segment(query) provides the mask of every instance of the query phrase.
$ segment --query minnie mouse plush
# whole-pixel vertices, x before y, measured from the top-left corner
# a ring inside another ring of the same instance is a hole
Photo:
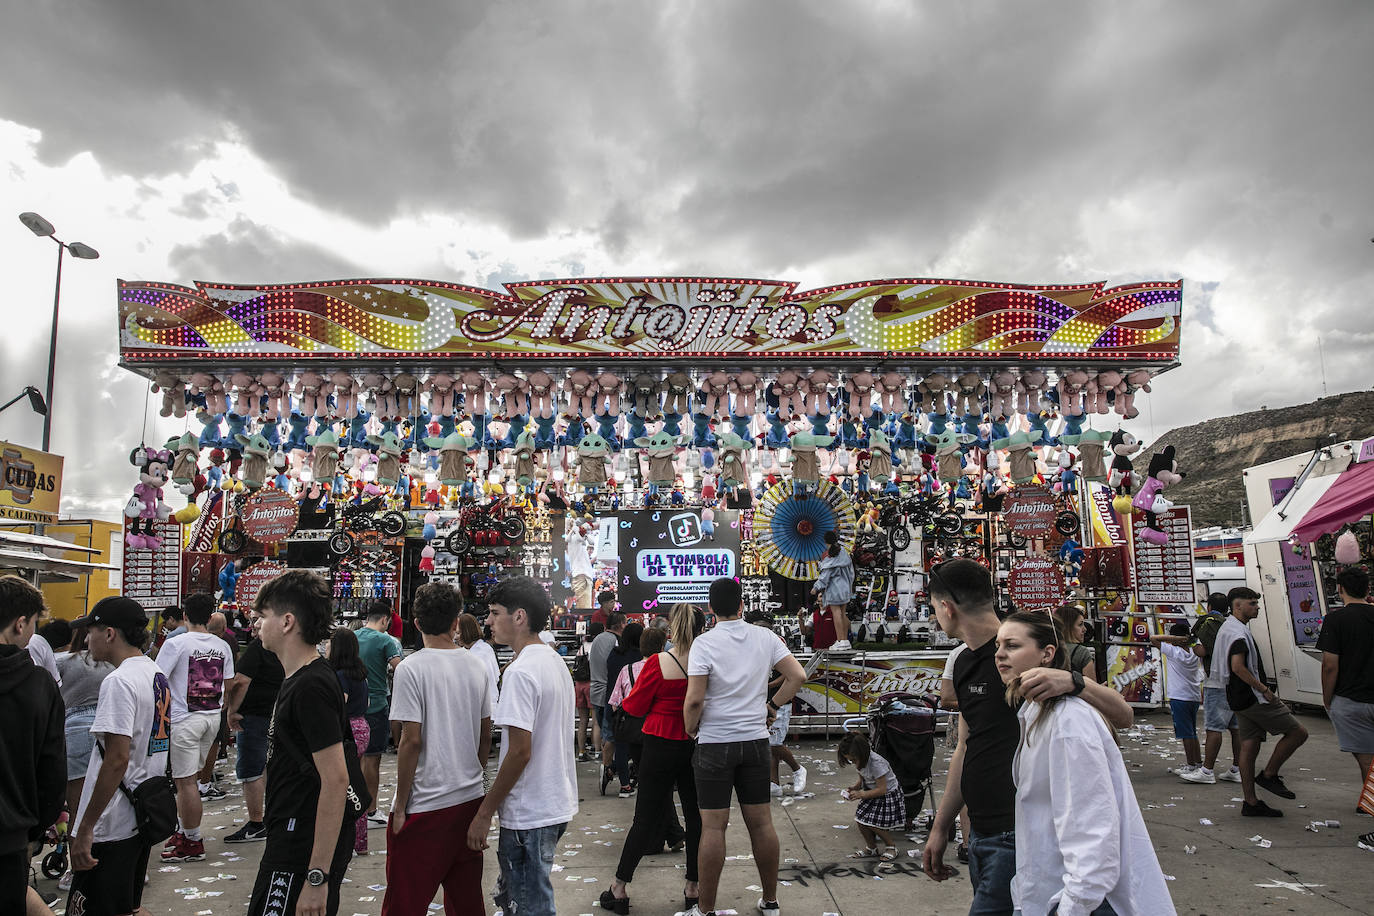
[[[1146,528],[1140,534],[1141,539],[1160,546],[1168,542],[1168,536],[1159,525],[1157,514],[1168,511],[1174,504],[1162,497],[1162,490],[1182,480],[1185,475],[1178,471],[1174,445],[1170,445],[1163,450],[1152,455],[1146,480],[1131,504],[1146,514]]]

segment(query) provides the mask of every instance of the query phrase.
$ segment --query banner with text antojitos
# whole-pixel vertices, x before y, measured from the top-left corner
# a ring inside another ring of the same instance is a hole
[[[56,521],[58,514],[64,457],[5,442],[0,440],[0,518],[40,523]]]

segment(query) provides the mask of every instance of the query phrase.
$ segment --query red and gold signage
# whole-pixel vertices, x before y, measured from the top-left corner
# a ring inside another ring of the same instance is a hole
[[[249,497],[240,515],[245,532],[256,541],[263,544],[275,543],[284,539],[296,529],[299,506],[286,492],[274,489],[262,489]]]
[[[262,562],[239,574],[235,588],[235,603],[240,607],[251,607],[258,592],[264,585],[286,570],[285,566],[275,562]]]
[[[1008,587],[1013,607],[1019,611],[1042,610],[1054,609],[1062,604],[1066,588],[1063,572],[1057,563],[1043,557],[1029,557],[1013,567],[1009,576]]]
[[[1007,498],[1002,513],[1003,521],[1012,532],[1028,537],[1043,537],[1052,532],[1058,511],[1058,506],[1050,490],[1043,485],[1017,486]]]

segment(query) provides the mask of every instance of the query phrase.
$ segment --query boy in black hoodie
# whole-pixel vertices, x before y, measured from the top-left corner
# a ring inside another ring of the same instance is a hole
[[[0,743],[0,913],[24,913],[29,873],[29,843],[39,839],[48,826],[56,821],[65,793],[65,708],[55,680],[45,671],[35,666],[26,648],[44,609],[42,594],[25,580],[12,576],[0,576],[0,733],[5,737]]]

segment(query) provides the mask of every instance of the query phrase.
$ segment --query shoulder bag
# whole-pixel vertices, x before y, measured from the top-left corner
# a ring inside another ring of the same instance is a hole
[[[177,825],[176,791],[172,775],[169,746],[166,770],[164,774],[150,777],[131,790],[120,780],[119,789],[132,805],[134,812],[138,837],[146,844],[154,846],[171,836]],[[102,743],[97,739],[96,746],[103,760],[105,756]]]

